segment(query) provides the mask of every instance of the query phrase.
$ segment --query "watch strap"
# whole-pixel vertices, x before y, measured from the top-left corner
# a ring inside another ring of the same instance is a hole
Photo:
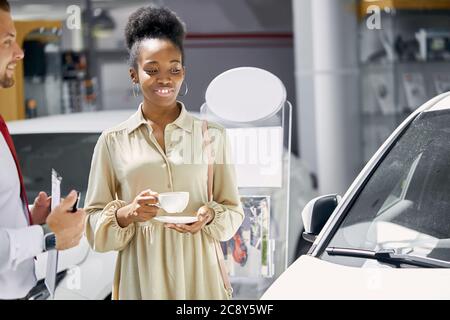
[[[56,237],[54,233],[52,232],[48,232],[50,233],[44,234],[44,242],[43,247],[44,245],[44,251],[47,251],[52,250],[56,248]]]

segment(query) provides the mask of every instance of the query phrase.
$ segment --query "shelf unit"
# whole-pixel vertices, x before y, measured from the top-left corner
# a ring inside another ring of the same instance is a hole
[[[388,7],[395,10],[380,10],[381,29],[368,29],[365,18],[359,21],[359,54],[361,93],[360,98],[362,131],[361,136],[364,163],[368,161],[373,154],[398,125],[413,111],[422,104],[438,94],[450,90],[450,27],[448,23],[450,16],[450,1],[360,1],[360,15],[365,14],[369,5],[378,5],[382,9]],[[420,40],[420,34],[428,36],[425,42]],[[424,58],[424,50],[427,54]]]

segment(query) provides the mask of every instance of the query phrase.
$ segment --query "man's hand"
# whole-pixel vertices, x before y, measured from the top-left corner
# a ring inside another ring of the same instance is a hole
[[[80,209],[74,213],[70,212],[77,198],[77,194],[75,191],[71,191],[67,196],[50,214],[47,218],[46,222],[50,229],[55,233],[56,239],[56,250],[63,250],[71,248],[78,245],[83,235],[85,220],[85,210]]]
[[[32,217],[33,223],[35,225],[40,225],[45,223],[46,219],[50,212],[51,202],[51,197],[49,197],[46,193],[41,191],[37,197],[35,198],[33,206],[30,212]]]
[[[185,233],[190,232],[188,233],[194,234],[201,230],[203,227],[214,219],[214,210],[206,206],[202,206],[197,212],[198,221],[190,224],[165,224],[165,227],[175,230],[181,233]]]

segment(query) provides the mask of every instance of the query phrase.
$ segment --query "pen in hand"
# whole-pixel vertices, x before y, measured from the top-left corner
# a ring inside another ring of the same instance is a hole
[[[81,194],[78,190],[77,193],[77,197],[75,202],[71,210],[69,211],[73,213],[77,212],[78,208],[77,206],[80,199],[80,196]]]

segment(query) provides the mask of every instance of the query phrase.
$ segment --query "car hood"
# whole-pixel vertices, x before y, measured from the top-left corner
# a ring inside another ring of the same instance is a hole
[[[401,269],[389,268],[363,268],[349,267],[321,260],[305,254],[295,261],[268,289],[262,297],[263,300],[322,299],[450,299],[450,269],[405,268]]]
[[[89,252],[89,245],[86,238],[84,236],[80,241],[79,245],[75,247],[65,250],[59,252],[58,263],[57,268],[58,272],[69,269],[70,268],[79,265],[84,262]],[[47,264],[48,252],[43,252],[36,257],[35,264],[35,272],[37,280],[45,278],[47,270]]]

